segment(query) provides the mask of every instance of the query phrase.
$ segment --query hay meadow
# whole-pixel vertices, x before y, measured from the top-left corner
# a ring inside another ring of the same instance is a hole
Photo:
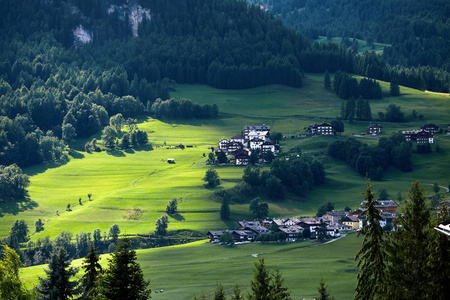
[[[315,215],[318,207],[326,202],[334,202],[337,210],[348,206],[355,209],[363,198],[361,194],[365,187],[365,180],[348,166],[325,155],[328,143],[341,137],[295,137],[304,133],[304,128],[313,123],[328,122],[340,114],[341,100],[333,93],[323,89],[323,74],[306,74],[303,87],[299,89],[278,85],[273,85],[247,90],[220,90],[202,85],[179,85],[171,95],[175,98],[187,98],[199,104],[217,104],[220,111],[219,118],[214,120],[159,120],[148,118],[139,120],[139,128],[146,131],[153,146],[124,151],[117,150],[88,153],[80,150],[86,139],[71,145],[68,159],[57,164],[35,166],[24,170],[30,176],[29,201],[2,208],[0,236],[5,238],[12,223],[18,219],[24,219],[30,228],[31,241],[49,235],[52,239],[63,230],[71,231],[74,235],[81,231],[91,232],[98,228],[107,233],[111,225],[118,224],[123,234],[143,234],[153,232],[156,219],[162,215],[169,200],[173,198],[179,199],[177,216],[169,218],[169,230],[193,230],[205,235],[208,231],[236,227],[236,222],[222,222],[219,217],[220,205],[213,198],[214,191],[230,188],[240,181],[244,168],[233,166],[215,166],[222,180],[221,185],[212,189],[206,188],[202,179],[208,167],[205,157],[221,138],[228,138],[241,133],[242,125],[265,124],[287,136],[281,143],[283,153],[300,149],[304,155],[314,155],[324,163],[327,174],[326,183],[312,191],[307,198],[289,197],[281,203],[269,202],[270,217],[282,217]],[[152,294],[155,299],[190,299],[194,295],[209,294],[219,282],[229,290],[236,282],[245,290],[249,287],[255,254],[265,257],[268,267],[279,267],[296,298],[313,297],[322,274],[336,300],[352,298],[356,278],[354,256],[362,240],[351,235],[333,243],[319,246],[311,242],[261,245],[257,244],[223,247],[202,242],[181,246],[156,249],[138,250],[138,258],[153,289],[165,289],[164,294]],[[413,181],[420,180],[431,195],[434,182],[447,188],[450,180],[450,137],[444,133],[436,136],[441,152],[413,154],[414,171],[406,173],[391,168],[385,172],[383,181],[375,182],[374,190],[384,187],[394,199],[399,191],[405,196]],[[450,110],[450,96],[436,95],[401,87],[401,96],[370,100],[373,119],[391,103],[401,106],[407,116],[414,110],[425,117],[420,123],[382,124],[384,137],[397,131],[418,128],[423,124],[434,123],[446,129],[449,122]],[[231,205],[231,220],[252,219],[247,205]],[[351,136],[365,131],[370,122],[346,122],[344,135]],[[35,282],[37,274],[42,274],[42,265],[23,270],[23,277]],[[45,221],[44,231],[34,233],[34,222],[39,218]],[[129,212],[137,207],[144,212],[138,220],[128,218]],[[370,144],[376,144],[379,137],[366,136],[358,138]],[[390,83],[382,83],[383,92],[387,95]],[[167,164],[167,158],[173,158],[176,164]],[[193,147],[175,148],[179,143]],[[66,211],[67,204],[71,204],[71,211]],[[90,202],[87,194],[92,194]],[[77,203],[82,198],[82,206]]]

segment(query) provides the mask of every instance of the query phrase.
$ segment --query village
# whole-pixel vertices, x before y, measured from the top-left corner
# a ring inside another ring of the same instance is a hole
[[[239,166],[243,166],[260,162],[269,162],[280,153],[280,148],[279,141],[284,138],[288,138],[285,136],[271,136],[270,131],[270,126],[264,124],[260,126],[243,126],[242,135],[237,135],[228,140],[224,138],[219,141],[218,146],[215,150],[217,156],[223,155],[223,157],[229,157],[224,160]],[[407,141],[414,142],[418,144],[431,144],[435,143],[434,134],[443,131],[436,124],[427,124],[422,126],[420,130],[416,129],[401,132]],[[321,124],[312,124],[305,128],[305,134],[300,137],[315,136],[320,136],[335,135],[336,131],[331,124],[323,123]],[[376,135],[381,134],[382,125],[378,124],[370,124],[367,128],[367,132],[361,132],[362,137],[367,134],[372,135]],[[447,133],[450,134],[450,124]]]
[[[302,239],[324,239],[340,237],[343,233],[361,230],[367,223],[364,218],[359,215],[365,210],[364,206],[366,201],[362,201],[358,209],[351,211],[328,211],[320,217],[298,217],[279,219],[265,219],[261,221],[256,220],[252,221],[238,221],[239,228],[234,230],[228,230],[210,231],[206,234],[211,243],[227,243],[223,238],[224,234],[231,236],[233,243],[246,243],[258,241],[296,242]],[[378,200],[378,204],[375,207],[380,211],[382,218],[380,224],[383,229],[391,231],[395,228],[393,222],[397,217],[398,204],[392,200]],[[276,239],[268,238],[275,235]]]

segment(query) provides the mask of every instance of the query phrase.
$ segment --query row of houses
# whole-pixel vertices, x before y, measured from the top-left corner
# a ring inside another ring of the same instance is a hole
[[[242,131],[244,135],[239,135],[233,136],[230,140],[226,139],[221,139],[219,142],[217,151],[221,151],[229,155],[231,160],[234,160],[236,165],[248,165],[250,156],[253,151],[257,151],[260,155],[261,160],[265,154],[270,151],[275,155],[279,152],[280,148],[278,143],[270,140],[270,127],[264,124],[261,126],[244,126]]]
[[[259,235],[270,234],[274,228],[272,224],[277,224],[275,232],[284,232],[285,242],[294,242],[303,236],[303,230],[308,229],[311,236],[315,236],[321,228],[325,228],[327,236],[334,237],[339,237],[342,232],[362,229],[361,228],[366,225],[366,220],[358,215],[366,209],[364,207],[365,201],[363,201],[358,209],[352,212],[348,211],[329,211],[320,217],[306,217],[278,219],[266,219],[262,221],[239,221],[239,229],[234,230],[208,231],[208,237],[211,243],[216,243],[220,242],[220,238],[226,231],[232,235],[235,242],[252,242],[256,240]],[[375,207],[380,210],[382,218],[379,224],[383,227],[388,225],[392,226],[396,216],[398,205],[394,200],[383,200]]]
[[[309,125],[306,129],[307,134],[318,135],[334,135],[335,133],[334,129],[332,125],[325,123],[321,123],[323,124],[313,124]],[[379,124],[372,124],[368,126],[367,131],[366,133],[371,134],[380,134],[382,126]]]

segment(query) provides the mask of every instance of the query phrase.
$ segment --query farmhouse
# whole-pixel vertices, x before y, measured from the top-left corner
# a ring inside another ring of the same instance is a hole
[[[229,141],[226,139],[221,139],[219,142],[218,147],[219,145],[218,149],[225,152],[228,151],[228,147]]]
[[[407,141],[412,141],[418,143],[434,143],[434,138],[433,133],[426,131],[422,129],[423,130],[420,130],[402,131],[402,135],[404,136]]]
[[[438,126],[434,124],[426,124],[421,127],[421,129],[429,132],[435,134],[433,133],[437,133],[439,130],[439,126]]]
[[[297,225],[292,225],[294,226],[283,226],[278,228],[277,231],[285,233],[287,243],[288,242],[293,242],[297,241],[303,231],[303,229],[302,227]]]
[[[237,136],[233,136],[230,141],[233,142],[237,142],[243,144],[245,143],[245,137],[241,135],[235,135]]]
[[[381,132],[381,130],[382,126],[378,124],[372,124],[368,127],[367,132],[367,133],[372,134],[380,134]]]
[[[358,229],[359,227],[359,220],[357,216],[351,215],[347,215],[349,216],[345,216],[341,221],[342,221],[342,224],[349,226],[354,230]]]
[[[251,131],[256,132],[265,132],[269,133],[270,132],[270,128],[271,127],[264,124],[261,126],[244,126],[243,129],[244,136],[245,140],[250,140],[249,136]]]
[[[396,214],[397,208],[398,208],[398,204],[395,201],[391,200],[378,200],[379,204],[374,207],[378,209],[378,210],[392,214]],[[365,199],[362,203],[361,201],[360,208],[358,208],[362,211],[366,210],[365,209],[364,207],[367,202]]]
[[[346,211],[327,211],[322,217],[323,221],[328,223],[333,224],[339,223],[341,219],[342,219],[350,213]]]
[[[324,123],[320,124],[312,124],[309,126],[308,127],[306,131],[311,134],[316,135],[333,135],[334,133],[333,128],[330,124]]]
[[[235,161],[235,165],[248,165],[250,156],[249,151],[245,149],[239,149],[234,152],[233,152],[231,156],[234,157]]]

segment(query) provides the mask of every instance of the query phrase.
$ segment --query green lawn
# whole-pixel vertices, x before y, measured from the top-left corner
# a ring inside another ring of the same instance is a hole
[[[218,120],[184,120],[180,121],[144,119],[139,123],[139,128],[146,130],[155,149],[145,148],[125,151],[105,151],[93,154],[71,150],[69,160],[56,164],[34,166],[23,171],[31,176],[29,190],[30,202],[20,205],[0,206],[3,215],[0,219],[0,237],[6,237],[13,220],[24,219],[29,226],[32,240],[49,235],[52,239],[63,230],[71,231],[74,235],[81,231],[90,232],[97,228],[107,232],[110,226],[117,223],[124,234],[152,233],[156,219],[162,215],[169,200],[178,197],[180,217],[170,219],[169,230],[186,229],[196,230],[205,234],[210,230],[236,228],[238,219],[252,219],[247,205],[231,205],[232,221],[224,223],[219,217],[220,204],[213,200],[213,191],[231,187],[240,180],[244,167],[225,166],[217,168],[223,184],[213,189],[204,188],[202,179],[208,167],[203,156],[208,153],[210,147],[216,147],[218,140],[240,134],[243,125],[266,124],[287,136],[281,143],[283,152],[300,149],[304,155],[314,155],[324,163],[328,175],[325,184],[314,189],[307,198],[289,197],[281,203],[273,202],[269,203],[270,217],[308,216],[315,215],[318,207],[326,202],[333,202],[337,211],[348,205],[355,210],[364,197],[360,194],[365,190],[365,179],[344,163],[325,156],[328,143],[341,137],[290,137],[303,134],[305,126],[338,116],[341,102],[334,94],[323,89],[323,74],[307,74],[303,88],[299,89],[276,85],[246,90],[220,90],[202,85],[179,85],[172,96],[178,98],[185,97],[201,104],[218,104],[221,113]],[[309,243],[261,245],[255,244],[229,248],[204,243],[160,249],[140,250],[138,256],[147,277],[151,279],[153,289],[165,289],[165,294],[152,294],[155,299],[190,299],[195,294],[210,293],[220,281],[228,290],[236,282],[248,290],[254,259],[251,254],[263,254],[269,267],[279,266],[296,299],[311,298],[316,295],[316,288],[322,274],[336,300],[352,298],[356,278],[353,259],[361,241],[351,236],[328,245],[315,246]],[[405,196],[413,181],[420,180],[428,193],[432,195],[432,184],[436,182],[447,187],[450,180],[450,136],[443,134],[437,137],[442,151],[438,153],[413,154],[414,171],[405,173],[392,168],[385,172],[385,180],[375,183],[374,191],[385,187],[393,198],[400,192]],[[430,94],[401,87],[401,97],[370,101],[374,118],[391,103],[399,104],[408,115],[414,109],[425,117],[423,123],[434,122],[441,126],[447,125],[450,112],[450,97]],[[418,128],[418,123],[383,124],[383,137],[399,130]],[[344,135],[349,136],[365,131],[369,122],[346,122]],[[24,277],[35,282],[38,274],[42,274],[42,266],[24,269]],[[143,209],[143,216],[138,220],[126,219],[128,211],[135,208]],[[34,234],[34,223],[39,217],[45,221],[44,230]],[[358,139],[373,145],[377,143],[379,137],[367,136]],[[173,147],[180,144],[193,146],[183,150]],[[381,83],[384,93],[389,89],[389,83]],[[175,159],[176,164],[166,164],[167,157]],[[73,211],[65,212],[68,202]],[[88,201],[87,193],[92,193],[92,201]],[[82,198],[83,205],[78,205],[78,198]],[[80,141],[74,145],[83,145],[85,141]]]
[[[156,220],[164,211],[168,201],[173,198],[182,198],[179,204],[182,217],[178,220],[170,218],[169,230],[182,229],[192,229],[205,233],[209,230],[227,227],[219,218],[220,205],[212,199],[213,191],[231,187],[241,178],[243,167],[217,167],[223,185],[213,189],[205,189],[202,179],[207,168],[203,154],[221,138],[239,134],[245,124],[266,124],[287,136],[303,134],[305,127],[312,123],[324,121],[313,118],[330,118],[339,114],[341,100],[332,93],[323,89],[323,74],[308,74],[301,89],[275,85],[245,90],[220,90],[202,85],[179,85],[172,97],[186,97],[200,104],[217,103],[222,114],[218,120],[184,120],[180,121],[145,119],[138,126],[147,131],[155,150],[143,149],[94,153],[71,151],[71,159],[59,164],[35,166],[24,170],[31,177],[29,209],[14,205],[1,207],[3,214],[1,220],[0,237],[6,236],[12,223],[17,219],[25,219],[29,226],[33,241],[48,234],[52,239],[63,230],[69,230],[75,234],[81,231],[91,232],[97,228],[107,232],[111,225],[117,223],[124,234],[152,232]],[[341,209],[348,205],[354,209],[362,199],[360,192],[364,190],[365,180],[342,162],[318,155],[325,164],[327,173],[326,184],[313,190],[307,199],[289,198],[283,203],[270,203],[270,216],[286,216],[313,215],[321,204],[329,201],[336,203],[336,209]],[[438,136],[442,151],[438,153],[414,154],[415,170],[407,174],[393,169],[386,172],[385,177],[390,180],[375,183],[375,190],[384,186],[393,197],[399,191],[406,195],[411,182],[418,179],[425,183],[447,186],[450,179],[447,169],[450,164],[450,137],[444,134]],[[381,100],[370,100],[374,117],[390,103],[401,105],[406,111],[415,109],[426,117],[425,121],[445,125],[450,114],[450,97],[430,94],[402,87],[402,95],[396,98],[388,97]],[[318,152],[325,153],[327,144],[338,137],[289,138],[282,141],[283,152],[298,148],[305,154]],[[368,122],[346,122],[344,135],[357,134],[366,130]],[[418,125],[408,124],[383,124],[383,136],[399,130],[418,128]],[[236,219],[251,218],[246,205],[232,205],[231,209]],[[144,212],[140,220],[129,220],[125,218],[128,210],[140,207]],[[34,234],[34,223],[39,217],[45,221],[44,231]],[[364,137],[362,141],[372,144],[378,143],[376,137]],[[180,143],[194,146],[183,150],[172,148]],[[166,164],[166,158],[174,158],[177,164]],[[381,83],[385,93],[389,87],[387,83]],[[65,212],[68,202],[72,207],[72,211]],[[92,201],[87,201],[87,193],[92,193]],[[80,197],[84,205],[77,205]],[[165,142],[170,149],[162,146]]]
[[[138,260],[144,272],[145,277],[151,280],[152,291],[164,289],[164,293],[152,293],[152,299],[191,299],[195,295],[209,295],[208,299],[212,299],[211,293],[220,282],[230,294],[233,286],[238,283],[243,291],[249,291],[252,277],[252,268],[259,258],[263,257],[268,268],[273,269],[278,267],[286,280],[286,284],[290,289],[294,299],[312,298],[317,295],[317,288],[321,275],[328,286],[328,291],[337,299],[352,299],[356,281],[356,265],[354,257],[360,246],[362,240],[354,234],[329,244],[319,245],[314,242],[305,242],[285,244],[262,244],[258,243],[241,245],[236,245],[232,247],[210,244],[205,241],[179,246],[142,250],[138,250]],[[44,276],[43,265],[22,269],[22,278],[26,280],[29,286],[37,283],[36,278]],[[101,265],[105,266],[107,261],[106,256],[102,256]],[[76,266],[81,266],[81,260],[77,260],[72,263]]]

